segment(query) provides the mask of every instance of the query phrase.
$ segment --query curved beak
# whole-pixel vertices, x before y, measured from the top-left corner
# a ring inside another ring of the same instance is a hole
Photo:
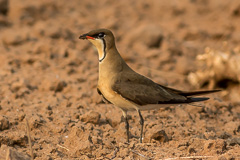
[[[84,35],[80,35],[79,39],[96,39],[90,36],[87,35],[89,34],[82,34]]]

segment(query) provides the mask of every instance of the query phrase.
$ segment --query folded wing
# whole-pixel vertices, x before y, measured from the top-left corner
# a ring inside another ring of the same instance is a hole
[[[182,103],[186,101],[187,99],[186,97],[173,92],[173,91],[166,89],[149,79],[143,76],[136,73],[137,74],[130,74],[126,73],[124,74],[120,74],[112,86],[112,89],[123,97],[139,105],[155,104],[164,103]]]
[[[167,87],[160,85],[145,77],[139,74],[132,74],[124,73],[117,77],[113,85],[112,84],[112,89],[126,99],[127,99],[139,105],[156,104],[169,104],[184,103],[188,103],[202,101],[206,100],[209,98],[202,97],[198,98],[192,97],[190,96],[197,95],[206,94],[216,92],[221,90],[200,91],[188,92],[186,92]]]

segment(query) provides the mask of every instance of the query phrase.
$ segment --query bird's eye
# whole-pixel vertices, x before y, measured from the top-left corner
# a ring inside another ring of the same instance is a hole
[[[98,34],[99,39],[100,38],[102,38],[106,35],[102,32]]]

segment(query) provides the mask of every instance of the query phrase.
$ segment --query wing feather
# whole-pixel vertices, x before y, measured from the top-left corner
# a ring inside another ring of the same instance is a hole
[[[118,76],[112,86],[112,89],[123,97],[137,104],[142,105],[152,104],[175,103],[182,103],[186,101],[188,99],[184,96],[180,95],[175,92],[179,91],[177,89],[176,91],[163,88],[162,86],[143,76],[139,74],[125,73],[123,74],[118,74]]]

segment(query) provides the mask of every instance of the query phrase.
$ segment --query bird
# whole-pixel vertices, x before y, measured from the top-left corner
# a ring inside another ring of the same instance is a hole
[[[164,86],[160,84],[156,83],[152,80],[136,72],[130,68],[121,56],[116,47],[114,34],[110,30],[106,29],[96,29],[87,33],[80,35],[79,39],[85,40],[89,40],[96,48],[98,52],[99,62],[99,75],[98,79],[97,92],[102,96],[103,100],[114,105],[122,110],[123,115],[125,123],[126,135],[127,142],[129,143],[129,126],[127,114],[128,111],[136,110],[140,118],[140,143],[142,143],[143,135],[144,120],[141,113],[142,110],[146,110],[157,109],[163,107],[167,107],[170,105],[188,104],[194,102],[198,102],[207,100],[210,98],[202,97],[196,97],[194,96],[212,93],[220,91],[216,89],[215,90],[193,91],[183,91]]]

